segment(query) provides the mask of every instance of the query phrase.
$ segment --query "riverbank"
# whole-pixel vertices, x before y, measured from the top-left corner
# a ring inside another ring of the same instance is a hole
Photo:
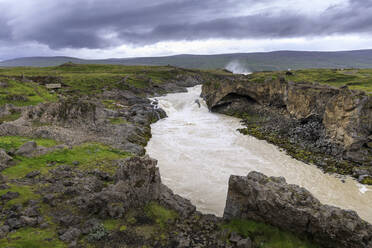
[[[0,113],[2,120],[0,127],[0,188],[0,247],[120,247],[124,245],[130,247],[186,247],[194,245],[225,247],[226,238],[219,238],[221,220],[215,217],[201,215],[187,200],[175,195],[162,183],[154,159],[135,157],[144,154],[144,148],[151,136],[150,124],[165,117],[165,113],[146,98],[166,93],[187,91],[185,87],[192,87],[215,75],[170,67],[135,67],[92,65],[77,65],[69,63],[58,67],[48,68],[13,68],[0,70]]]
[[[344,176],[341,181],[338,175],[324,173],[315,166],[304,163],[293,158],[273,145],[253,137],[243,135],[236,130],[242,127],[239,119],[225,115],[214,113],[209,111],[204,101],[200,97],[201,87],[200,85],[188,89],[187,93],[168,94],[157,98],[158,104],[169,116],[151,125],[152,137],[146,147],[147,154],[157,159],[163,182],[176,193],[190,200],[202,213],[209,213],[223,216],[225,206],[229,176],[234,175],[246,176],[250,171],[257,171],[269,176],[283,176],[289,183],[302,186],[308,190],[323,203],[357,211],[360,216],[366,220],[372,221],[372,213],[369,207],[372,203],[372,187],[361,185],[350,177]],[[200,106],[194,101],[199,101]]]
[[[300,237],[263,223],[242,219],[230,221],[195,211],[195,207],[187,200],[175,194],[161,182],[159,171],[154,160],[147,157],[137,157],[144,154],[144,148],[151,136],[150,124],[166,116],[164,112],[146,97],[173,92],[186,91],[185,87],[226,79],[226,72],[203,72],[170,67],[134,67],[95,65],[77,65],[69,63],[58,67],[42,68],[22,68],[0,69],[0,99],[2,123],[0,127],[0,157],[1,161],[0,192],[0,246],[9,247],[120,247],[216,247],[270,247],[274,245],[292,247],[318,247],[304,235]]]
[[[315,164],[326,172],[337,173],[343,175],[352,175],[362,183],[369,184],[372,174],[372,151],[371,147],[372,113],[371,107],[372,99],[370,95],[362,91],[350,89],[346,86],[339,88],[325,85],[324,81],[330,84],[346,85],[349,79],[351,87],[355,88],[358,84],[353,84],[351,77],[359,75],[356,71],[350,76],[349,71],[335,70],[318,70],[317,74],[311,70],[286,73],[282,72],[268,73],[255,73],[248,76],[203,85],[203,95],[209,107],[212,111],[242,118],[245,128],[241,129],[242,133],[252,135],[260,139],[264,139],[282,148],[295,158],[305,162]],[[312,82],[304,82],[300,79],[310,80],[309,74],[313,75]],[[368,83],[359,85],[368,89]],[[342,77],[346,77],[346,81],[342,81]]]

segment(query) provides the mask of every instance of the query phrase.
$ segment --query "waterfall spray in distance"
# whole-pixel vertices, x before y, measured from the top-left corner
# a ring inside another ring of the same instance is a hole
[[[233,60],[226,65],[225,69],[229,70],[230,71],[235,74],[240,74],[247,75],[252,73],[246,66],[242,65],[242,63],[241,62],[237,60]]]

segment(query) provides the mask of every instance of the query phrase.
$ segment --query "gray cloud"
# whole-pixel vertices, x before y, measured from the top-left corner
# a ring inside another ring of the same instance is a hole
[[[273,2],[268,0],[255,1],[251,0],[242,1],[234,0],[167,0],[153,1],[147,0],[127,1],[69,0],[61,1],[37,0],[23,8],[24,1],[5,0],[0,6],[7,14],[0,17],[0,41],[7,42],[35,42],[46,45],[53,49],[70,48],[107,48],[117,46],[121,44],[132,44],[137,45],[152,44],[160,41],[181,40],[197,40],[213,38],[273,38],[312,37],[339,34],[372,34],[372,0],[351,0],[342,5],[333,6],[320,13],[312,15],[300,14],[293,9],[287,10],[283,0],[283,10],[265,8],[250,14],[238,12],[242,9],[247,9],[260,4]]]

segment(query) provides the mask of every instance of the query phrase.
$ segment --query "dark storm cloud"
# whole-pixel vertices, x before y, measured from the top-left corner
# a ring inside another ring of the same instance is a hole
[[[64,48],[106,48],[126,43],[141,45],[170,40],[196,40],[212,38],[279,38],[320,36],[336,34],[348,34],[363,33],[372,34],[372,0],[351,0],[345,4],[333,6],[319,14],[307,15],[295,13],[294,10],[286,10],[285,1],[283,1],[283,9],[274,11],[267,9],[254,14],[236,16],[236,12],[243,8],[248,9],[258,3],[271,2],[263,0],[259,1],[249,0],[244,1],[232,0],[165,0],[155,1],[149,0],[123,1],[65,0],[51,4],[51,1],[36,0],[34,8],[30,5],[28,10],[24,10],[16,16],[0,16],[0,40],[7,41],[28,42],[32,41],[47,45],[53,49]],[[22,1],[9,1],[8,4],[0,4],[1,9],[21,7]],[[44,10],[43,2],[46,6]]]

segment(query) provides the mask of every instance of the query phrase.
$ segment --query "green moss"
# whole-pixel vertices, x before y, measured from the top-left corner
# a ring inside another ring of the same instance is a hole
[[[117,125],[129,123],[127,121],[122,118],[109,118],[110,123],[114,125]]]
[[[361,183],[363,184],[372,185],[372,177],[367,177],[363,179]]]
[[[41,86],[36,83],[32,82],[24,82],[13,80],[7,80],[8,87],[0,88],[0,106],[7,103],[12,104],[18,106],[22,106],[35,105],[39,103],[46,102],[57,101],[57,96],[53,94],[49,93],[49,92],[45,87]]]
[[[32,138],[17,136],[0,136],[0,148],[5,149],[7,152],[11,149],[17,149],[25,143],[32,140],[36,142],[38,146],[51,147],[57,145],[58,143],[57,141],[50,139],[36,138]]]
[[[25,157],[15,157],[19,162],[14,166],[8,168],[3,171],[3,175],[4,175],[10,178],[19,178],[23,177],[28,173],[35,170],[39,170],[44,174],[48,172],[51,167],[47,165],[59,165],[57,164],[71,165],[82,170],[89,170],[98,169],[113,174],[116,169],[116,165],[113,161],[130,156],[130,153],[123,152],[101,144],[91,143],[86,144],[69,149],[58,150],[38,157],[29,158]]]
[[[173,222],[178,216],[178,215],[175,211],[166,209],[157,203],[153,202],[148,204],[145,208],[145,214],[150,218],[156,222],[161,228],[165,228],[168,222]]]
[[[6,203],[6,206],[10,206],[16,204],[24,204],[28,202],[30,200],[35,200],[40,198],[40,196],[38,194],[34,193],[34,188],[33,186],[23,185],[9,184],[10,188],[9,189],[1,190],[0,191],[0,196],[5,194],[8,192],[15,192],[19,193],[19,196],[16,198],[11,200]]]
[[[126,231],[127,230],[127,226],[125,225],[121,225],[123,226],[120,226],[119,230],[122,231]]]
[[[106,219],[103,223],[104,226],[106,230],[111,231],[116,230],[122,227],[120,227],[121,220],[119,219]]]
[[[118,104],[113,100],[103,100],[102,103],[105,107],[106,108],[114,110],[121,109],[120,105],[119,107]]]
[[[33,228],[29,227],[27,228],[23,228],[9,234],[7,238],[0,239],[0,247],[25,248],[45,248],[49,247],[58,248],[63,248],[68,246],[59,240],[54,230],[49,229],[45,229]]]
[[[135,231],[137,235],[144,237],[145,239],[149,239],[154,236],[155,236],[158,230],[159,229],[155,226],[149,225],[144,225],[142,226],[138,226],[134,228]],[[160,235],[157,237],[160,237],[161,233]]]
[[[249,220],[233,220],[223,226],[224,229],[227,229],[232,232],[235,232],[244,237],[250,237],[256,245],[257,247],[264,248],[313,248],[320,247],[305,239],[300,239],[291,233],[289,232],[283,231],[278,228],[266,224],[253,221]]]

